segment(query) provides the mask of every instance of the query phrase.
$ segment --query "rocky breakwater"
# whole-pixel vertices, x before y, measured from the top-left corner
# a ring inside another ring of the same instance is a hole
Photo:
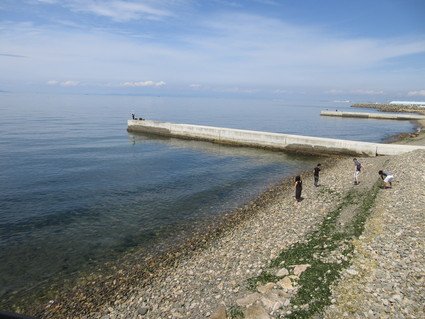
[[[425,114],[425,106],[419,105],[396,104],[380,103],[360,103],[358,104],[354,104],[350,106],[352,107],[363,108],[373,108],[383,112],[399,112],[414,113],[418,113]]]

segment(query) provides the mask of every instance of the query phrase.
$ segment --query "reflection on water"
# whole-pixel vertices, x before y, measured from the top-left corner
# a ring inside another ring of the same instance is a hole
[[[3,261],[0,266],[2,293],[6,295],[18,288],[36,286],[59,276],[68,276],[98,263],[114,260],[131,249],[152,251],[163,247],[161,243],[178,242],[206,220],[219,217],[225,212],[233,209],[251,199],[286,176],[294,175],[309,166],[313,166],[316,159],[312,157],[195,141],[132,133],[127,135],[130,141],[119,153],[89,148],[80,150],[79,161],[90,162],[92,158],[100,159],[100,152],[107,160],[96,161],[96,165],[87,170],[72,170],[72,180],[65,179],[45,182],[43,187],[27,192],[25,200],[16,196],[6,198],[10,213],[18,206],[27,211],[26,217],[12,218],[1,225],[1,248],[0,257]]]

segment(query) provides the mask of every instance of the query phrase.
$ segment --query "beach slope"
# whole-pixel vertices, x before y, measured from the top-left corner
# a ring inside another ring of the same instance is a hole
[[[347,317],[391,318],[396,312],[406,318],[424,317],[423,305],[424,287],[424,228],[423,221],[425,197],[422,187],[425,181],[424,169],[425,151],[418,150],[401,155],[359,159],[366,168],[360,177],[360,185],[353,185],[353,158],[345,158],[323,165],[319,187],[314,187],[312,173],[304,173],[303,201],[295,203],[292,183],[284,183],[273,190],[268,201],[249,218],[209,242],[207,246],[161,270],[161,274],[149,285],[131,288],[132,293],[105,306],[89,318],[243,318],[296,318],[301,316],[334,318]],[[382,190],[378,173],[380,169],[392,171],[396,177],[392,189]]]

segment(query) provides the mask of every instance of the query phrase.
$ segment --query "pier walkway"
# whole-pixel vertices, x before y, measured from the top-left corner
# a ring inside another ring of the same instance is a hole
[[[423,115],[407,114],[392,114],[374,113],[352,112],[330,111],[321,111],[320,115],[323,116],[345,117],[356,118],[367,118],[376,119],[399,120],[425,120],[425,116]]]
[[[264,132],[205,126],[186,124],[178,124],[167,122],[163,122],[148,120],[128,120],[128,132],[140,132],[180,138],[202,140],[218,143],[225,144],[271,149],[316,154],[337,154],[369,156],[390,155],[396,155],[419,149],[425,149],[425,146],[372,143],[337,139],[312,137],[306,136]]]

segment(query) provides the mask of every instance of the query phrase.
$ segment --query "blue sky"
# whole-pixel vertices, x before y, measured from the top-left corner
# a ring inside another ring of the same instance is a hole
[[[384,101],[390,99],[425,100],[425,0],[376,0],[372,1],[318,0],[295,1],[291,0],[81,0],[1,0],[0,8],[0,91],[22,92],[148,94],[162,95],[257,96],[284,98],[307,96]]]

